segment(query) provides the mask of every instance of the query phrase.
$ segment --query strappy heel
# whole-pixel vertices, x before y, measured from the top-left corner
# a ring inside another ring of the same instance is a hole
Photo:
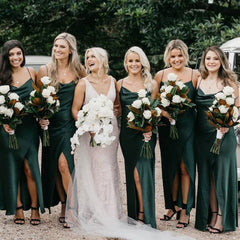
[[[208,231],[213,234],[218,234],[223,233],[223,230],[218,229],[220,228],[210,227],[212,228]],[[217,213],[217,215],[222,217],[222,214]],[[215,230],[217,232],[214,232]],[[212,231],[213,229],[214,231]]]
[[[175,206],[177,206],[177,201],[173,201],[174,207],[173,205],[173,209],[171,209],[173,212],[171,216],[169,216],[165,214],[162,216],[164,217],[159,219],[162,221],[170,221],[176,213],[176,220],[179,220],[181,211],[181,209],[177,211],[176,212]]]
[[[209,223],[206,227],[206,229],[208,232],[211,228],[212,230],[212,227]],[[213,211],[212,213],[211,211],[211,215],[219,213],[217,211]]]
[[[184,228],[188,226],[190,222],[190,216],[191,215],[187,215],[189,218],[188,217],[188,222],[187,223],[185,222],[178,221],[176,228]],[[182,204],[182,210],[186,210],[187,208],[187,204]]]
[[[143,222],[141,223],[145,223],[144,220],[144,212],[140,211],[139,210],[138,215],[141,214],[143,214],[143,219],[142,219],[138,217],[137,220],[138,221]]]
[[[65,216],[61,217],[60,215],[59,220],[59,222],[62,224],[66,223],[65,218]],[[66,201],[64,201],[60,203],[63,205],[66,205]]]
[[[21,225],[25,224],[25,219],[23,218],[19,218],[15,217],[14,219],[14,223],[17,224]],[[17,211],[21,209],[23,209],[23,205],[22,205],[18,207],[16,207],[16,209]]]
[[[40,219],[32,218],[30,220],[30,224],[34,226],[38,225],[42,222],[41,221]],[[32,207],[31,205],[31,210],[34,211],[38,211],[39,209],[39,207]]]

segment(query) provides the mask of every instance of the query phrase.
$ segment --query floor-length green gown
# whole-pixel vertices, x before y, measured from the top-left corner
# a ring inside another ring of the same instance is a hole
[[[26,159],[36,184],[38,197],[38,202],[41,212],[44,212],[42,189],[41,179],[38,160],[39,136],[38,128],[39,126],[35,118],[29,115],[28,115],[23,118],[23,123],[17,126],[15,132],[19,147],[16,151],[8,148],[9,140],[9,134],[4,130],[3,126],[0,126],[0,199],[0,210],[6,210],[6,215],[14,215],[16,211],[18,185],[20,182],[21,196],[21,200],[23,204],[23,209],[26,210],[30,209],[31,201],[27,186],[26,177],[24,173],[24,159]],[[30,92],[33,90],[32,85],[33,81],[31,78],[18,88],[14,86],[11,86],[11,92],[17,93],[20,97],[20,101],[24,103],[29,99]]]
[[[60,112],[55,113],[53,117],[49,119],[50,123],[49,127],[50,143],[50,147],[43,147],[42,166],[42,181],[43,189],[44,203],[45,207],[50,209],[50,207],[58,204],[60,200],[57,192],[56,185],[56,181],[57,173],[59,172],[58,167],[58,162],[60,154],[63,153],[67,161],[70,173],[72,173],[74,167],[74,163],[73,156],[71,153],[71,146],[70,139],[73,135],[76,129],[74,119],[73,119],[71,110],[73,101],[75,86],[75,82],[71,81],[70,83],[64,84],[59,84],[59,90],[57,93],[60,103]]]
[[[154,133],[152,137],[150,143],[153,155],[153,158],[147,159],[140,157],[141,148],[143,143],[143,137],[142,132],[128,128],[127,125],[127,115],[129,112],[127,105],[131,105],[133,101],[137,99],[139,95],[135,92],[132,92],[122,86],[120,92],[120,99],[122,110],[121,126],[120,137],[120,143],[124,158],[125,162],[126,183],[127,193],[127,202],[128,216],[134,219],[138,219],[138,210],[139,212],[138,203],[137,192],[135,187],[134,174],[134,169],[136,166],[138,172],[141,184],[144,209],[144,222],[150,225],[155,228],[156,227],[155,214],[155,153],[156,137]]]
[[[196,167],[194,156],[194,131],[195,117],[196,113],[194,109],[193,109],[188,109],[182,114],[178,115],[178,120],[177,118],[176,124],[179,136],[180,139],[174,140],[169,137],[170,125],[168,120],[163,117],[163,121],[164,125],[159,128],[159,141],[161,153],[162,173],[164,194],[165,206],[166,209],[174,209],[174,205],[172,195],[172,191],[173,181],[175,176],[178,171],[179,175],[179,184],[177,201],[177,205],[181,207],[182,203],[182,192],[181,188],[180,167],[180,163],[182,159],[190,176],[190,183],[187,204],[187,213],[188,215],[195,204],[195,165]],[[187,81],[189,82],[184,83],[189,89],[188,96],[193,102],[195,97],[195,90],[193,86],[192,81]],[[162,81],[161,85],[164,83]]]
[[[196,157],[198,172],[198,187],[197,202],[195,228],[204,231],[211,217],[211,213],[209,205],[210,193],[210,176],[213,176],[217,198],[218,203],[220,207],[222,215],[223,227],[223,231],[234,231],[238,223],[237,194],[237,179],[236,156],[236,138],[232,127],[223,137],[219,156],[210,152],[210,149],[216,137],[216,128],[209,124],[207,120],[207,116],[205,113],[212,104],[214,98],[214,94],[205,94],[199,87],[198,89],[196,98],[197,110],[196,141]]]

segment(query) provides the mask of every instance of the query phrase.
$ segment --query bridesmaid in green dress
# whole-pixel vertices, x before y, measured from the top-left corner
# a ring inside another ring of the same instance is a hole
[[[158,91],[157,84],[152,78],[150,72],[150,65],[144,52],[138,47],[132,47],[125,53],[124,65],[128,75],[127,77],[118,81],[117,86],[120,97],[122,112],[120,136],[120,143],[125,161],[126,184],[127,190],[127,202],[128,216],[132,218],[150,225],[154,228],[156,228],[155,212],[155,156],[156,135],[151,132],[142,134],[141,132],[128,128],[126,119],[129,112],[127,105],[129,105],[138,98],[137,92],[142,89],[146,89],[153,99],[155,98]],[[149,140],[153,155],[152,159],[147,159],[140,157],[140,153],[143,142],[143,138]]]
[[[174,140],[169,137],[170,122],[172,121],[171,116],[165,111],[162,112],[163,116],[164,126],[159,127],[159,142],[161,151],[162,173],[165,203],[165,207],[169,211],[159,220],[167,221],[171,220],[173,216],[177,213],[177,220],[179,220],[176,226],[178,228],[185,228],[189,223],[191,210],[195,204],[195,171],[194,148],[194,135],[195,113],[194,109],[189,109],[179,116],[176,123],[179,135],[179,140]],[[189,59],[187,46],[182,40],[177,39],[169,42],[164,53],[164,61],[167,68],[158,72],[155,77],[160,87],[167,81],[167,77],[169,73],[173,73],[179,77],[177,78],[190,88],[188,96],[194,102],[196,84],[199,75],[199,71],[186,67]]]
[[[236,97],[236,105],[238,105],[238,90],[236,82],[237,77],[229,68],[229,64],[225,55],[220,48],[213,46],[206,49],[202,57],[200,69],[201,71],[201,79],[199,77],[197,94],[196,98],[197,110],[196,143],[196,158],[198,169],[198,189],[195,228],[203,231],[207,230],[212,233],[220,233],[223,231],[234,231],[238,225],[237,190],[236,146],[236,139],[233,128],[219,128],[224,135],[221,145],[220,154],[218,155],[210,153],[210,149],[216,137],[216,128],[209,124],[205,112],[212,104],[216,93],[220,91],[226,86],[230,86],[234,89],[234,93]]]
[[[44,212],[41,179],[38,161],[38,152],[39,142],[38,125],[32,116],[27,115],[23,119],[22,124],[18,126],[15,132],[19,147],[17,150],[11,150],[8,146],[9,135],[12,130],[7,123],[0,127],[0,150],[1,154],[0,163],[0,210],[6,210],[6,215],[11,215],[15,214],[14,223],[19,224],[24,224],[25,220],[23,210],[27,210],[31,208],[31,212],[30,223],[37,226],[40,222],[39,205],[42,213]],[[25,57],[24,50],[21,43],[16,40],[9,40],[4,44],[0,60],[0,85],[10,85],[10,91],[19,95],[21,102],[26,102],[29,98],[29,93],[33,90],[32,85],[34,82],[36,77],[36,73],[34,69],[24,67],[25,63]]]
[[[52,50],[52,62],[47,65],[41,66],[38,73],[37,78],[38,82],[44,76],[49,76],[52,81],[51,84],[57,88],[57,95],[60,101],[60,111],[55,114],[50,120],[40,120],[40,124],[43,129],[49,124],[50,146],[42,149],[42,178],[44,202],[45,207],[49,208],[56,205],[61,201],[62,205],[59,222],[67,226],[65,223],[65,215],[66,197],[71,176],[74,166],[73,156],[71,153],[71,146],[70,139],[73,135],[76,129],[74,120],[71,111],[73,100],[74,92],[77,81],[86,75],[85,68],[80,64],[76,41],[74,36],[68,33],[61,33],[55,38]]]

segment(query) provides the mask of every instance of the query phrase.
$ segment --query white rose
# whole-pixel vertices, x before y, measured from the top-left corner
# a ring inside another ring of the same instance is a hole
[[[176,75],[173,73],[169,73],[167,77],[168,80],[171,81],[176,81],[177,79],[177,75]]]
[[[235,103],[234,98],[230,97],[229,97],[226,98],[226,103],[229,105],[234,105],[234,101]]]
[[[0,104],[6,103],[5,102],[5,97],[2,95],[0,95]]]
[[[9,95],[8,96],[10,100],[19,100],[19,95],[15,93],[9,93]]]
[[[166,98],[166,92],[162,92],[161,95],[162,98]]]
[[[47,98],[47,102],[52,105],[53,104],[56,102],[53,98],[54,97],[50,96]]]
[[[181,97],[178,95],[174,95],[172,99],[172,102],[176,103],[180,103],[181,101]]]
[[[184,86],[185,88],[185,84],[181,81],[180,80],[176,82],[176,84],[180,89],[181,90]]]
[[[0,114],[4,114],[5,112],[6,107],[2,106],[0,106]]]
[[[186,100],[186,98],[182,98],[181,96],[181,102],[185,102]]]
[[[87,104],[83,106],[82,109],[86,114],[89,110],[89,105]]]
[[[161,101],[161,105],[164,107],[166,107],[170,105],[170,101],[168,99],[164,98],[162,98]]]
[[[34,97],[36,90],[33,90],[30,94],[30,96]]]
[[[219,100],[221,99],[225,100],[226,99],[226,95],[224,93],[220,92],[216,94],[215,93],[215,97]]]
[[[143,99],[142,97],[142,102],[145,104],[150,105],[150,102],[148,98],[144,97]]]
[[[173,86],[170,85],[166,87],[165,90],[166,94],[171,92],[171,91],[173,87]]]
[[[142,98],[146,97],[147,91],[144,89],[142,89],[138,91],[138,97],[140,98]]]
[[[216,105],[218,102],[216,99],[213,101],[213,105]]]
[[[24,105],[22,103],[18,102],[16,102],[14,106],[14,107],[19,109],[20,112],[24,107]]]
[[[48,89],[43,89],[42,94],[43,97],[45,98],[49,98],[51,93]]]
[[[5,110],[4,114],[9,117],[11,118],[14,112],[13,109],[11,109],[5,108]]]
[[[129,112],[127,116],[127,118],[128,118],[131,123],[135,118],[134,114],[131,112]]]
[[[150,110],[145,110],[143,113],[144,118],[146,119],[150,119],[152,115]]]
[[[233,88],[229,86],[225,86],[223,89],[223,93],[228,96],[233,94],[234,93],[234,89]]]
[[[1,94],[5,94],[9,92],[10,88],[9,85],[4,85],[0,86],[0,92]]]
[[[142,103],[142,101],[138,99],[139,100],[135,100],[132,104],[133,107],[137,109],[139,109],[141,107]]]
[[[220,112],[220,113],[225,114],[228,110],[230,108],[228,108],[224,105],[220,105],[218,108]]]
[[[56,91],[54,87],[52,86],[48,86],[47,88],[51,93],[56,94]]]
[[[212,112],[213,112],[213,107],[209,107],[209,111]]]
[[[237,122],[239,116],[239,112],[237,107],[235,106],[233,106],[233,121],[236,122]]]
[[[41,78],[41,81],[44,85],[48,85],[51,81],[49,77],[47,76],[45,76]]]
[[[161,110],[159,107],[156,107],[155,109],[157,117],[159,117],[160,116],[162,111]]]

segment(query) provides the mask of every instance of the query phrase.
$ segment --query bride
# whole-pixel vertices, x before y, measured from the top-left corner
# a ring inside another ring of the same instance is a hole
[[[89,146],[91,135],[90,133],[86,133],[79,137],[79,144],[76,148],[74,154],[75,170],[73,174],[73,181],[69,188],[68,193],[66,216],[66,220],[71,229],[82,235],[90,235],[106,237],[112,237],[131,240],[162,239],[172,240],[179,239],[191,239],[169,232],[162,232],[137,222],[124,214],[122,204],[119,186],[120,180],[117,158],[118,140],[118,130],[116,117],[112,120],[113,128],[112,134],[117,138],[108,146],[104,148],[100,146],[94,147]],[[102,94],[106,96],[117,106],[119,105],[118,95],[116,93],[116,80],[111,76],[107,74],[109,69],[107,52],[101,48],[95,47],[86,50],[85,57],[85,65],[88,73],[88,76],[80,80],[75,89],[72,111],[74,119],[77,120],[77,115],[82,106],[86,104],[93,98]],[[114,114],[118,114],[117,110]]]

